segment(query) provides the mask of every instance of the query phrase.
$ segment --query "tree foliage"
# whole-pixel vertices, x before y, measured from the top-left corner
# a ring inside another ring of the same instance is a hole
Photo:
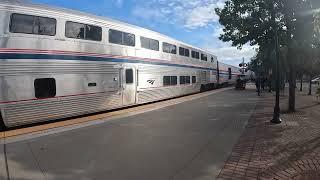
[[[252,59],[251,66],[253,69],[258,62],[265,69],[271,69],[274,67],[275,41],[275,31],[277,31],[279,36],[279,43],[281,50],[281,55],[282,65],[281,70],[286,73],[289,80],[289,110],[294,111],[295,107],[295,97],[296,75],[301,69],[310,70],[306,65],[318,61],[314,53],[315,46],[319,47],[320,41],[316,41],[317,36],[316,30],[320,31],[320,15],[316,16],[316,12],[320,12],[319,7],[320,5],[319,0],[228,0],[222,9],[217,8],[216,11],[219,17],[220,24],[223,25],[223,34],[220,35],[220,40],[227,42],[232,42],[232,45],[239,48],[248,43],[251,45],[258,45],[259,49],[256,56]]]

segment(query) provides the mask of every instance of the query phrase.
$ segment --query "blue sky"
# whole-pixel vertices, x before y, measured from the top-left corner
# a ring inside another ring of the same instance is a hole
[[[82,11],[101,16],[104,16],[125,22],[153,30],[190,44],[211,51],[218,56],[219,60],[223,61],[227,63],[237,65],[244,56],[247,61],[253,56],[255,51],[252,47],[246,46],[240,51],[226,43],[221,42],[218,37],[222,30],[218,22],[218,18],[214,11],[215,7],[223,7],[225,0],[32,0],[32,2],[57,6]]]

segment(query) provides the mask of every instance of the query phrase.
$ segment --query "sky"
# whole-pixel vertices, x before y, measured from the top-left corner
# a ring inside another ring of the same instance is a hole
[[[231,47],[231,43],[227,43],[220,41],[218,37],[222,32],[222,28],[218,22],[219,18],[215,13],[214,9],[217,7],[222,8],[226,0],[30,0],[35,3],[39,3],[61,7],[82,11],[93,14],[107,17],[156,31],[181,41],[210,51],[217,55],[219,60],[229,64],[237,65],[238,66],[244,56],[246,62],[255,55],[255,49],[246,44],[241,51],[234,47]]]

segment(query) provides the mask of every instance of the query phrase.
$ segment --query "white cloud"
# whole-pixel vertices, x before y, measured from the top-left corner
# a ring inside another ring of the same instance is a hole
[[[241,49],[241,50],[236,47],[233,47],[230,42],[222,42],[219,38],[221,33],[222,35],[223,31],[223,27],[219,25],[216,25],[213,29],[213,33],[208,38],[204,39],[204,44],[203,42],[202,48],[206,49],[218,56],[218,59],[223,62],[234,65],[238,66],[239,63],[241,63],[243,58],[245,59],[245,62],[249,62],[251,58],[255,56],[256,54],[256,50],[259,46],[251,46],[248,44],[244,45]]]
[[[165,16],[166,12],[163,11],[158,9],[152,9],[143,7],[139,7],[139,5],[137,8],[136,6],[132,12],[132,16],[133,15],[140,18],[144,19],[153,20],[162,21]]]
[[[237,49],[236,47],[232,47],[227,43],[225,43],[223,47],[216,47],[210,46],[205,49],[207,49],[217,55],[219,60],[228,64],[238,65],[241,61],[242,63],[242,58],[246,59],[245,60],[245,62],[249,62],[250,60],[256,53],[255,49],[258,47],[253,47],[249,45],[247,45],[243,46],[241,50]]]
[[[220,27],[216,27],[212,35],[213,35],[214,38],[219,38],[219,37],[223,32],[223,28],[219,26]]]
[[[216,49],[212,49],[213,52],[217,53],[217,54],[220,58],[221,59],[225,61],[231,60],[238,59],[238,60],[244,58],[247,60],[248,60],[255,55],[256,52],[254,48],[250,46],[245,46],[240,50],[235,47],[225,47]]]
[[[214,4],[208,4],[210,5],[197,7],[191,10],[190,11],[186,17],[185,22],[185,27],[193,29],[206,26],[211,23],[213,22],[217,22],[218,21],[218,17],[215,13],[215,8],[218,7]]]
[[[229,64],[237,65],[241,62],[243,57],[248,62],[256,53],[255,49],[258,47],[252,47],[248,45],[243,46],[242,50],[237,49],[236,47],[232,47],[230,43],[225,43],[219,40],[219,36],[223,33],[223,29],[218,23],[219,18],[215,12],[215,8],[222,8],[224,5],[226,0],[151,0],[147,3],[137,3],[138,5],[133,9],[132,14],[133,16],[154,22],[164,22],[170,24],[174,24],[177,26],[184,27],[185,31],[197,33],[197,30],[201,28],[212,28],[213,30],[212,34],[205,34],[201,40],[203,43],[199,46],[212,52],[218,56],[219,60]],[[135,0],[140,1],[142,0]]]
[[[218,21],[218,17],[215,13],[215,8],[219,7],[223,7],[225,0],[187,0],[189,1],[183,0],[151,0],[147,3],[139,3],[139,0],[138,0],[137,5],[133,10],[132,14],[137,17],[142,17],[145,19],[153,20],[153,18],[158,17],[159,13],[163,13],[164,19],[160,19],[163,21],[173,22],[177,22],[185,27],[189,29],[195,29],[207,26]],[[152,13],[148,11],[153,11]],[[157,16],[154,16],[155,13]],[[147,11],[147,13],[144,12]]]

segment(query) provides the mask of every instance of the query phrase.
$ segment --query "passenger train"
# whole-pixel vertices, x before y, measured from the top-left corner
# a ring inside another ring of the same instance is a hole
[[[219,62],[214,54],[202,49],[187,44],[150,30],[109,19],[71,10],[27,3],[0,2],[0,9],[0,120],[5,127],[12,127],[87,114],[156,101],[194,93],[223,84],[233,84],[240,73],[239,68]]]

